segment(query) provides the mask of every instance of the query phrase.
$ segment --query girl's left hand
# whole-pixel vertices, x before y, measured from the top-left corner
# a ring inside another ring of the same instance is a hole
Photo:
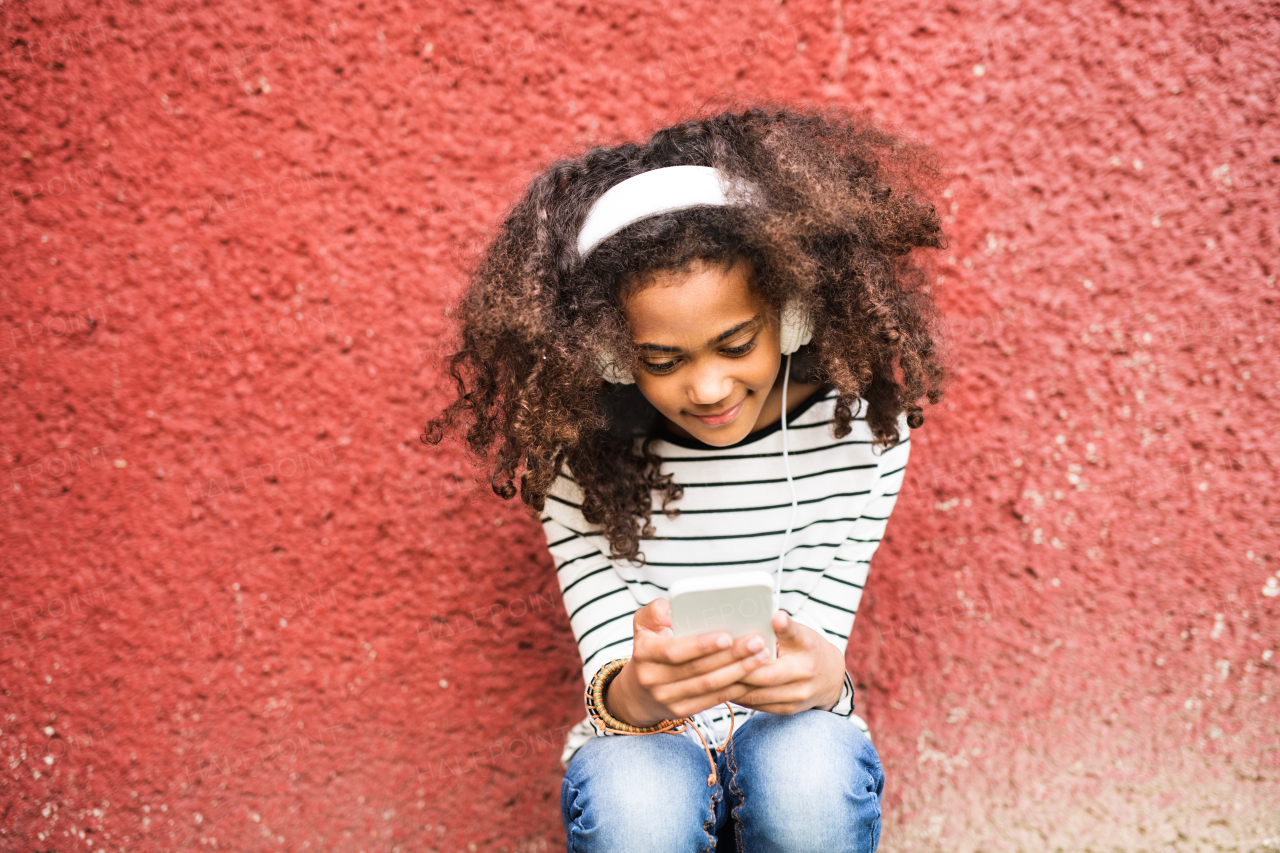
[[[829,710],[839,701],[843,688],[845,669],[843,656],[833,644],[808,627],[790,618],[785,611],[778,610],[772,621],[777,643],[778,657],[773,661],[760,666],[741,679],[739,683],[755,688],[733,701],[738,705],[780,715],[792,715],[814,708]]]

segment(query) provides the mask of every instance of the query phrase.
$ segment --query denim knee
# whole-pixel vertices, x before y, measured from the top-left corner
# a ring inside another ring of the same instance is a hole
[[[723,796],[720,785],[708,786],[709,765],[701,748],[683,736],[666,734],[639,736],[599,737],[584,744],[571,759],[562,784],[561,808],[569,853],[692,853],[710,850],[714,837],[715,816]]]
[[[870,853],[877,848],[880,832],[880,801],[885,777],[877,754],[868,738],[845,717],[816,709],[788,716],[759,713],[750,718],[733,738],[730,749],[727,785],[740,850],[833,853]]]

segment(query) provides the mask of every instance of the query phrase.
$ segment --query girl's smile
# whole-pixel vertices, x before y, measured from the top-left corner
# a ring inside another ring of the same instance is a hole
[[[691,413],[708,426],[720,426],[731,422],[740,413],[744,399],[730,409],[718,414],[712,415],[702,415],[695,413]]]

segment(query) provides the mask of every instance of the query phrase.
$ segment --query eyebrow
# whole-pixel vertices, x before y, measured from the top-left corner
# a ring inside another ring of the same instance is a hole
[[[708,346],[713,345],[729,338],[761,319],[762,314],[756,314],[755,316],[726,330],[706,342]],[[650,352],[667,353],[674,353],[683,352],[682,348],[678,347],[651,343],[636,344],[638,349]]]

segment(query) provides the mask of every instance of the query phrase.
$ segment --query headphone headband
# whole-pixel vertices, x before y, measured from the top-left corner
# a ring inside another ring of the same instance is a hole
[[[599,243],[637,221],[651,216],[702,205],[725,206],[740,201],[753,204],[758,195],[755,188],[747,182],[734,179],[714,167],[687,165],[679,165],[650,170],[628,178],[608,190],[592,205],[578,235],[577,248],[581,258],[585,258]]]

